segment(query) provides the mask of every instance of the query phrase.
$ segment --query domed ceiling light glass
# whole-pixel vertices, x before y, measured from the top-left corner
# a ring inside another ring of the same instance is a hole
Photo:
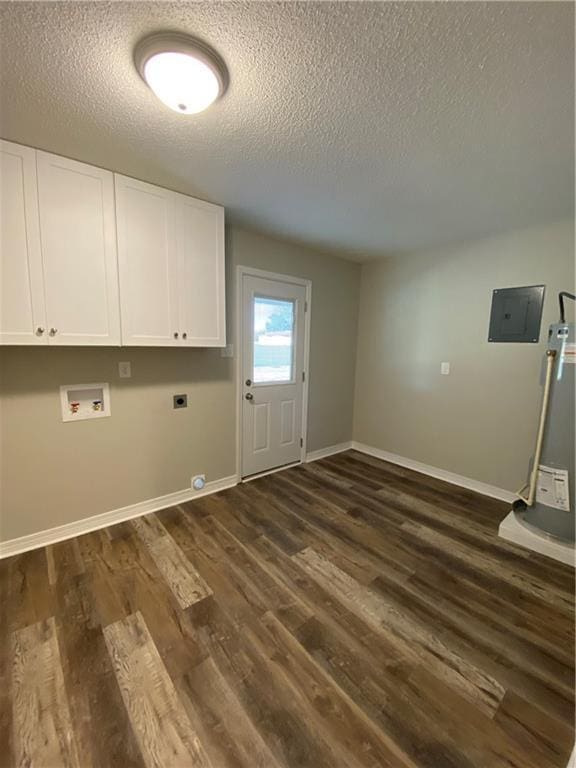
[[[177,33],[158,33],[142,40],[136,47],[134,54],[135,64],[141,76],[158,98],[168,107],[181,114],[193,114],[203,111],[224,93],[228,84],[228,74],[225,64],[219,55],[204,43],[189,36]]]

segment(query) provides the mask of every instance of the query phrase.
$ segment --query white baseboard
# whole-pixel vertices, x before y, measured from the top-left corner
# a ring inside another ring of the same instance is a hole
[[[575,567],[575,551],[574,546],[560,542],[544,534],[540,535],[534,532],[522,524],[512,511],[504,518],[499,527],[499,537],[559,561],[565,564]]]
[[[339,453],[351,449],[352,445],[352,441],[348,441],[323,448],[306,454],[306,463],[311,462]]]
[[[0,543],[0,559],[61,541],[172,506],[235,486],[240,481],[235,474],[218,480],[207,482],[203,491],[195,491],[189,488],[63,525]],[[510,503],[517,497],[511,492],[410,459],[355,441],[350,441],[326,447],[306,454],[306,462],[311,462],[352,449],[442,480],[467,489]]]
[[[112,525],[214,493],[235,486],[239,479],[234,475],[216,480],[207,482],[204,488],[200,491],[189,488],[144,501],[49,529],[6,541],[0,543],[0,559],[52,544]]]
[[[361,443],[353,441],[350,447],[355,450],[372,456],[447,482],[505,502],[512,503],[517,497],[514,493],[491,485],[404,457]]]

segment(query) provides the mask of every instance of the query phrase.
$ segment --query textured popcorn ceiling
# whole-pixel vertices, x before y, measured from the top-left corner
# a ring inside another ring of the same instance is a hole
[[[572,3],[476,2],[420,3],[262,3],[19,2],[1,4],[1,136],[66,155],[224,204],[232,221],[323,246],[373,253],[432,247],[569,216],[573,209],[574,11]],[[166,109],[139,79],[132,62],[132,49],[141,36],[165,28],[193,33],[216,47],[228,64],[232,81],[226,97],[204,114],[185,118]]]

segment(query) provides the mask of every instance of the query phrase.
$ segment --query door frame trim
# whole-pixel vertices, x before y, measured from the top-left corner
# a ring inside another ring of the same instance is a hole
[[[235,297],[236,301],[235,316],[235,330],[234,337],[235,353],[234,357],[236,366],[235,383],[236,409],[236,475],[242,483],[242,400],[240,396],[242,391],[242,360],[243,342],[242,289],[244,276],[251,276],[305,287],[307,308],[304,315],[304,363],[305,379],[303,383],[302,421],[301,430],[303,444],[300,449],[300,457],[299,464],[305,462],[307,449],[308,400],[309,394],[310,330],[312,301],[312,280],[295,276],[271,272],[238,264],[236,268],[236,284]]]

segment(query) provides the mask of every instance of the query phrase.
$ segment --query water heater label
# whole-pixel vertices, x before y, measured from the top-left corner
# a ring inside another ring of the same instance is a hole
[[[565,343],[563,346],[561,355],[562,357],[562,362],[566,364],[576,364],[576,343]]]
[[[536,496],[536,500],[546,506],[566,511],[570,510],[569,497],[568,471],[540,465],[539,467]]]

